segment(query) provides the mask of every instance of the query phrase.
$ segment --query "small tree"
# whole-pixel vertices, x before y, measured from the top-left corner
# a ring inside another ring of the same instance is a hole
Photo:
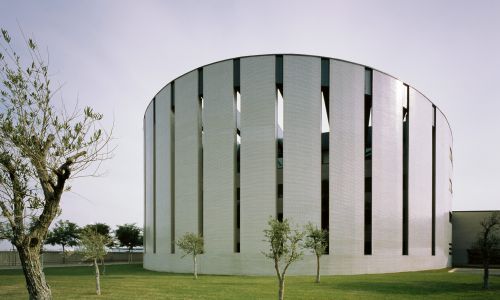
[[[77,224],[71,222],[67,220],[59,220],[52,231],[49,231],[45,244],[58,245],[62,245],[63,264],[67,263],[66,262],[66,251],[65,246],[77,246],[78,244],[80,229]]]
[[[108,244],[105,245],[108,247],[113,247],[114,243],[113,239],[111,235],[111,230],[110,226],[104,223],[96,223],[94,224],[89,224],[85,226],[84,226],[83,230],[93,230],[100,234],[104,236],[109,240]],[[102,273],[104,276],[106,272],[105,259],[105,255],[101,260]]]
[[[488,290],[489,286],[489,269],[490,261],[500,243],[500,239],[498,235],[498,232],[500,228],[500,212],[493,212],[490,216],[485,218],[480,224],[481,226],[481,230],[479,233],[476,241],[474,247],[479,250],[483,263],[483,288]]]
[[[193,270],[194,278],[196,279],[198,278],[197,273],[197,256],[203,253],[204,249],[204,241],[202,236],[198,234],[192,233],[186,233],[176,243],[179,248],[185,253],[182,257],[183,258],[188,255],[192,255],[193,261]]]
[[[273,260],[275,269],[279,284],[278,300],[284,300],[285,284],[285,275],[287,270],[291,264],[301,259],[303,255],[303,253],[300,248],[300,244],[305,234],[296,229],[292,229],[289,223],[289,220],[285,218],[282,222],[279,221],[274,218],[270,217],[268,224],[268,228],[264,230],[265,240],[269,245],[269,251],[262,253],[268,258]]]
[[[95,268],[96,286],[96,294],[101,296],[100,281],[100,274],[98,264],[98,260],[102,260],[107,253],[106,246],[109,242],[109,238],[105,236],[90,228],[87,228],[82,232],[80,240],[80,247],[79,252],[83,255],[84,259],[92,261]]]
[[[119,242],[120,246],[127,247],[129,253],[129,257],[128,262],[130,263],[132,260],[132,251],[134,247],[141,246],[143,243],[141,229],[134,224],[125,224],[123,225],[119,225],[115,233],[116,238]]]
[[[111,233],[112,233],[111,228],[110,226],[104,223],[96,223],[92,224],[89,224],[84,226],[82,230],[89,229],[93,230],[102,235],[106,236],[110,242],[105,246],[109,247],[113,247],[114,246],[114,242]]]
[[[328,246],[328,231],[319,228],[311,223],[308,223],[306,226],[305,240],[304,247],[310,249],[316,256],[317,267],[316,270],[316,283],[320,283],[320,260],[321,256],[325,254]]]

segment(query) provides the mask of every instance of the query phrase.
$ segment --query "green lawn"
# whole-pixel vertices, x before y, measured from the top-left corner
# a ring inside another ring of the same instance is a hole
[[[46,274],[55,299],[219,299],[277,299],[277,286],[275,277],[225,276],[201,275],[198,280],[193,280],[189,274],[173,274],[152,272],[142,269],[142,265],[113,265],[107,267],[107,274],[101,279],[102,297],[94,295],[94,284],[93,267],[46,268]],[[323,276],[321,284],[315,284],[313,276],[287,276],[285,299],[393,299],[411,298],[416,299],[455,299],[460,298],[483,299],[500,299],[500,276],[491,276],[491,288],[488,292],[481,290],[481,276],[477,274],[448,273],[447,270],[387,274],[340,276]],[[24,278],[20,270],[0,270],[0,299],[27,299],[27,293],[25,289]]]

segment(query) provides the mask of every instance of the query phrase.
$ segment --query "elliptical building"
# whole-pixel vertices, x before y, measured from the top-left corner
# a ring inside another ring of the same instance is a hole
[[[453,159],[451,130],[444,114],[419,91],[386,73],[359,64],[323,57],[285,54],[242,57],[213,63],[189,72],[168,83],[151,101],[144,116],[145,211],[144,268],[152,270],[189,273],[193,265],[174,244],[186,232],[201,233],[205,241],[205,252],[199,259],[199,272],[214,274],[274,274],[273,264],[261,254],[269,248],[263,240],[269,217],[286,218],[301,227],[310,222],[329,231],[329,253],[322,258],[322,274],[350,274],[392,272],[440,268],[450,266],[452,182]],[[304,259],[292,266],[290,272],[296,274],[314,274],[315,268],[314,257],[307,252]]]

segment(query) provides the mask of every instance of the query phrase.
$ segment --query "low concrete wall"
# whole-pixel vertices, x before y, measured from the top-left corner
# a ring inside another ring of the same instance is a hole
[[[20,262],[19,257],[16,251],[0,251],[0,266],[19,266]],[[63,256],[61,252],[55,252],[51,251],[49,252],[44,252],[42,255],[42,263],[46,265],[63,264]],[[129,253],[127,252],[108,252],[105,258],[105,262],[128,262]],[[66,255],[65,262],[67,264],[77,264],[84,263],[83,257],[77,253]],[[132,255],[132,262],[143,262],[143,253],[134,252]]]

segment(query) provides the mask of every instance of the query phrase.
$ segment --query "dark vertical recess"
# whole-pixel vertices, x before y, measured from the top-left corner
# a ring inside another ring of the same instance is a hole
[[[436,239],[435,241],[436,221],[436,107],[437,106],[433,105],[433,113],[432,136],[432,247],[431,252],[433,256],[435,255]]]
[[[235,91],[240,91],[240,60],[241,59],[237,58],[233,60],[233,84]]]
[[[283,87],[283,55],[276,55],[275,60],[275,69],[276,91],[275,119],[276,129],[276,160],[277,167],[276,174],[276,216],[280,223],[283,219],[283,147],[284,123],[281,129],[278,121],[280,118],[280,114],[283,114],[283,111],[279,112],[279,104],[280,106],[279,96],[281,93],[282,104],[284,108]],[[281,190],[281,198],[280,195],[280,188]]]
[[[365,190],[364,213],[364,255],[372,255],[372,82],[372,70],[368,68],[365,68],[365,91],[364,116],[365,122],[364,126],[365,144],[365,167],[364,171],[365,175]]]
[[[233,104],[235,116],[235,141],[234,158],[235,162],[234,167],[234,216],[235,216],[233,228],[234,228],[234,252],[239,253],[240,251],[240,158],[241,144],[238,140],[241,138],[241,134],[240,129],[238,125],[238,121],[241,117],[241,113],[238,108],[239,103],[240,85],[240,59],[238,58],[233,60],[233,88],[234,102]]]
[[[330,76],[330,59],[326,58],[322,58],[321,61],[321,91],[323,94],[324,102],[327,115],[329,121],[330,121],[329,110],[329,98]]]
[[[409,133],[410,111],[409,90],[409,86],[405,84],[406,96],[403,100],[405,102],[403,106],[403,175],[403,187],[402,185],[403,193],[403,224],[402,255],[408,255],[408,242],[409,226],[408,222],[409,210],[408,194],[409,180]]]
[[[153,159],[152,157],[153,163],[153,252],[155,255],[156,251],[156,208],[157,204],[156,189],[156,101],[154,97],[153,99]]]
[[[175,252],[175,82],[171,82],[171,93],[170,97],[171,101],[170,106],[171,106],[170,135],[170,196],[171,201],[170,214],[170,228],[171,230],[170,235],[170,239],[171,247],[170,251],[173,255]]]
[[[328,128],[328,131],[323,133],[320,129],[321,137],[321,229],[329,232],[329,180],[330,182],[329,173],[329,151],[330,131]],[[323,104],[326,111],[328,124],[330,124],[329,106],[330,98],[329,100],[330,92],[330,59],[326,58],[321,58],[321,92]],[[325,253],[329,254],[329,247],[326,247]],[[320,128],[323,120],[320,120]]]
[[[170,104],[171,108],[171,112],[174,113],[175,113],[175,82],[172,82],[171,85],[171,102]]]
[[[281,93],[283,96],[283,55],[276,55],[275,69],[276,87]]]
[[[199,68],[198,71],[198,119],[199,127],[198,125],[199,139],[199,144],[200,146],[198,152],[198,233],[203,237],[203,204],[204,206],[203,197],[203,136],[204,132],[203,123],[203,108],[204,104],[203,95],[203,68]]]

